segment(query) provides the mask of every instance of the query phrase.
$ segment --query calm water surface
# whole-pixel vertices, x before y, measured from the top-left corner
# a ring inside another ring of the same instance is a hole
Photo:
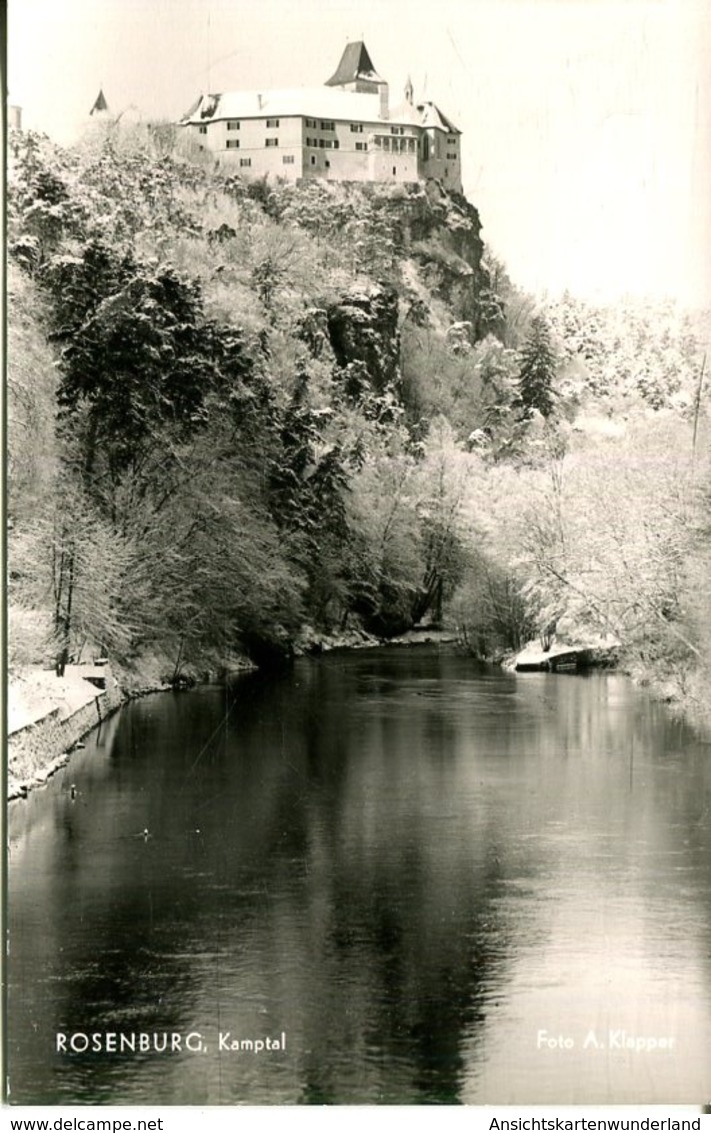
[[[711,1097],[711,749],[620,677],[510,676],[450,653],[425,648],[353,653],[302,661],[279,678],[243,678],[231,689],[210,688],[136,701],[106,723],[48,787],[9,809],[9,1073],[14,1102],[199,1104],[236,1103],[697,1103]],[[200,1032],[202,1052],[57,1054],[55,1033]],[[219,1051],[218,1035],[235,1039],[287,1038],[284,1052]],[[625,1050],[624,1039],[672,1039],[670,1049]]]

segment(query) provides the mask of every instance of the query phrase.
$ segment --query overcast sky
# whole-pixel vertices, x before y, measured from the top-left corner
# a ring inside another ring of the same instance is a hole
[[[77,133],[102,85],[112,112],[135,106],[147,117],[179,117],[202,91],[320,85],[333,73],[347,39],[364,38],[378,72],[391,83],[391,101],[399,103],[408,72],[418,95],[433,99],[463,131],[463,173],[466,196],[480,209],[484,238],[505,261],[515,281],[530,288],[609,296],[625,292],[669,294],[687,302],[711,304],[711,0],[49,0],[9,0],[9,103],[22,105],[24,122],[64,142]]]

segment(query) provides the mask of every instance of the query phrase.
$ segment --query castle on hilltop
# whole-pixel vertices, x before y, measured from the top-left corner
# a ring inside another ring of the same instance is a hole
[[[402,103],[390,109],[388,84],[376,72],[364,42],[352,42],[347,45],[334,75],[322,87],[203,94],[180,122],[193,143],[224,167],[233,168],[246,178],[281,177],[292,181],[316,178],[338,181],[409,183],[436,177],[448,188],[461,192],[461,131],[430,101],[415,101],[412,82],[408,78]]]

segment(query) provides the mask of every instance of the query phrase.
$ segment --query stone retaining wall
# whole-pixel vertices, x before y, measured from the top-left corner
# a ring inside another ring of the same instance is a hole
[[[67,761],[67,753],[73,745],[115,711],[127,699],[119,685],[114,684],[106,690],[97,692],[97,696],[69,717],[60,720],[56,711],[37,722],[12,734],[8,741],[8,795],[10,799],[25,795],[32,786],[43,783]]]

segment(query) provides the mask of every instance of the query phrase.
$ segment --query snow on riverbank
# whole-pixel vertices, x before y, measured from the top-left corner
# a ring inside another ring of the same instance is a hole
[[[52,669],[28,668],[13,674],[8,690],[9,730],[7,749],[8,799],[21,798],[33,787],[43,785],[67,760],[67,754],[79,739],[99,724],[121,704],[125,697],[108,667],[84,666],[70,666],[59,679]],[[107,687],[101,688],[87,680],[85,676],[104,682]]]
[[[83,666],[67,666],[63,677],[57,677],[54,670],[28,667],[13,674],[8,686],[8,733],[11,735],[53,714],[60,720],[65,720],[96,698],[100,690],[83,677],[89,667]],[[93,665],[91,669],[92,676],[95,671]]]

